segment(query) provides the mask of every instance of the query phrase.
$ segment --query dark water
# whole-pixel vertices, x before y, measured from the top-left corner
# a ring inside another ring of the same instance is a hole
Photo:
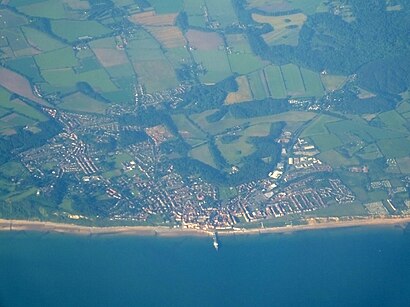
[[[310,231],[286,235],[269,235],[222,238],[220,252],[213,250],[211,238],[170,238],[121,236],[79,237],[59,234],[25,233],[0,233],[0,306],[205,306],[391,306],[410,306],[410,234],[400,229],[385,229],[354,229]]]

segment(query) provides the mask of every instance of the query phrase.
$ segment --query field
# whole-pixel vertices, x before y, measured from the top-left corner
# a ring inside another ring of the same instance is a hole
[[[229,164],[236,165],[240,164],[243,158],[252,154],[255,150],[254,146],[247,142],[248,138],[242,135],[241,137],[228,144],[225,144],[219,139],[216,140],[216,144],[221,153],[226,160]]]
[[[324,90],[319,74],[310,70],[304,69],[305,68],[300,68],[300,70],[304,84],[306,91],[304,94],[306,96],[318,97],[322,97],[324,94]]]
[[[103,35],[108,34],[112,31],[110,29],[95,21],[87,21],[65,20],[51,20],[51,26],[52,30],[55,34],[68,41],[71,42],[75,41],[83,37],[97,37]]]
[[[299,96],[303,95],[304,92],[305,94],[305,88],[303,80],[298,66],[292,64],[288,64],[288,65],[281,66],[281,70],[283,78],[288,95],[295,96]]]
[[[48,105],[44,100],[34,95],[31,88],[30,82],[26,79],[20,75],[12,71],[2,67],[0,67],[0,85],[10,91],[18,94],[29,99],[42,105]]]
[[[269,13],[287,12],[296,9],[301,9],[304,13],[309,15],[314,13],[318,11],[324,0],[247,0],[247,8],[252,9],[257,9],[264,12]]]
[[[178,27],[174,26],[164,26],[162,27],[145,27],[146,30],[154,36],[156,40],[158,40],[161,44],[162,45],[167,48],[175,48],[179,47],[184,46],[186,45],[186,41],[181,31]]]
[[[69,111],[75,112],[79,112],[104,114],[106,109],[107,109],[108,105],[104,103],[91,98],[81,93],[76,93],[71,95],[64,98],[62,102],[58,106],[63,109]]]
[[[218,33],[212,32],[207,32],[196,30],[191,30],[187,31],[186,36],[191,47],[197,50],[207,51],[211,50],[215,50],[219,49],[219,47],[224,45],[223,39]]]
[[[62,68],[67,68],[77,66],[78,62],[73,51],[71,47],[65,47],[67,48],[58,49],[40,54],[35,56],[34,58],[41,71],[42,70]]]
[[[269,66],[267,67],[266,67],[263,74],[265,78],[266,82],[266,83],[269,87],[269,90],[272,97],[275,98],[279,99],[284,98],[287,96],[287,91],[282,74],[280,67],[276,66]]]
[[[310,137],[315,145],[317,146],[320,151],[327,151],[334,148],[341,146],[343,144],[339,138],[333,135],[327,134],[319,134]]]
[[[224,50],[212,50],[206,51],[200,50],[196,50],[192,52],[196,62],[201,65],[206,69],[205,74],[200,76],[200,80],[205,83],[212,84],[220,81],[228,77],[232,74],[230,68],[228,58]]]
[[[178,130],[180,134],[190,145],[195,146],[202,143],[206,140],[206,134],[203,132],[197,127],[188,119],[186,115],[182,114],[177,114],[179,115],[173,115],[172,118],[178,128]]]
[[[154,14],[156,13],[152,11],[148,11],[146,12],[138,13],[133,15],[129,17],[130,21],[134,22],[134,23],[146,26],[173,26],[175,23],[175,19],[176,21],[177,14],[168,14],[160,15]]]
[[[209,0],[205,0],[208,10],[212,20],[216,20],[220,25],[223,28],[230,26],[238,22],[234,9],[231,3],[231,1]]]
[[[409,156],[410,150],[410,140],[407,136],[407,138],[397,138],[391,139],[387,138],[379,140],[377,143],[380,149],[387,159],[388,158],[400,158]]]
[[[160,14],[178,13],[183,7],[184,1],[182,0],[174,0],[170,1],[158,0],[149,0],[150,3],[154,8],[157,13]]]
[[[324,86],[327,91],[334,91],[340,89],[345,83],[347,79],[347,77],[343,76],[332,75],[326,74],[321,74],[321,79]]]
[[[327,123],[334,122],[340,120],[338,118],[327,115],[320,115],[319,117],[309,124],[309,126],[301,133],[301,137],[308,137],[320,134],[328,134],[328,130],[326,126]]]
[[[25,37],[29,43],[31,45],[37,49],[41,50],[45,52],[50,51],[57,49],[63,48],[65,45],[59,41],[53,38],[47,34],[36,29],[29,27],[21,27]]]
[[[248,75],[248,79],[250,86],[252,90],[253,98],[256,100],[260,100],[270,96],[269,93],[269,89],[266,83],[265,77],[263,71],[258,71]]]
[[[388,127],[393,130],[406,131],[408,130],[405,126],[405,125],[407,121],[394,110],[386,112],[385,112],[378,115],[379,119]]]
[[[298,45],[299,34],[300,30],[307,18],[305,14],[300,13],[282,16],[266,16],[254,13],[252,15],[253,20],[259,23],[267,23],[273,26],[273,31],[262,35],[263,38],[267,44],[272,45],[278,45],[282,44],[294,46]]]
[[[229,93],[226,99],[226,104],[231,104],[238,103],[246,101],[251,101],[252,99],[252,95],[248,81],[247,77],[245,76],[241,76],[236,78],[236,81],[238,85],[238,91],[236,92]]]
[[[197,114],[196,114],[191,115],[190,118],[200,126],[203,130],[208,132],[213,135],[222,134],[228,129],[246,124],[250,126],[256,125],[264,123],[270,123],[284,121],[288,123],[297,125],[302,123],[311,119],[316,115],[315,113],[294,111],[287,112],[275,115],[266,116],[249,118],[250,119],[237,119],[232,117],[228,115],[216,123],[209,123],[205,118],[215,111],[212,110]]]
[[[360,164],[358,160],[355,158],[348,159],[336,151],[334,150],[330,150],[319,154],[319,158],[333,167],[338,168],[342,167],[346,167],[358,165]]]
[[[149,93],[177,86],[178,82],[174,69],[170,62],[161,50],[161,47],[157,41],[147,32],[141,29],[137,34],[136,39],[129,41],[127,51],[128,56],[132,62],[138,77],[138,81],[143,85]]]
[[[216,165],[214,161],[211,153],[209,149],[208,144],[203,144],[205,145],[198,146],[194,148],[190,151],[189,156],[204,163],[216,168]]]

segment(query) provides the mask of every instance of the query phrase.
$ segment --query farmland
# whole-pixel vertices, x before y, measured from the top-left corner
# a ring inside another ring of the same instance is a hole
[[[203,0],[129,0],[107,1],[69,0],[3,0],[0,13],[0,179],[5,191],[0,199],[33,204],[53,203],[34,210],[41,218],[52,216],[57,220],[68,220],[67,211],[96,219],[109,217],[111,222],[149,223],[159,220],[174,225],[185,223],[197,227],[230,227],[239,221],[277,218],[303,208],[312,214],[323,203],[319,215],[333,214],[339,216],[370,211],[372,206],[362,206],[366,202],[385,202],[389,197],[403,210],[408,186],[410,141],[409,132],[410,111],[407,61],[398,42],[406,47],[403,16],[405,8],[388,5],[379,14],[392,22],[385,24],[386,30],[376,32],[370,20],[379,7],[371,4],[372,10],[360,10],[363,0],[351,5],[336,1],[306,0],[259,0],[237,1]],[[28,217],[34,211],[28,207],[21,207],[21,216]],[[382,44],[385,33],[391,33],[391,45]],[[357,49],[354,42],[364,40],[363,46]],[[339,203],[348,206],[345,210],[337,209]],[[241,198],[245,208],[236,208]],[[378,50],[375,41],[383,45]]]

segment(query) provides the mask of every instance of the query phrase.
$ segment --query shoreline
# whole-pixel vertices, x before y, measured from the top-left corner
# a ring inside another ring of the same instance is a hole
[[[245,229],[213,230],[182,228],[172,228],[164,226],[113,226],[101,227],[83,226],[72,224],[23,220],[12,220],[0,219],[0,232],[13,232],[26,231],[45,232],[62,233],[76,235],[124,235],[147,236],[175,237],[178,236],[200,236],[204,237],[212,235],[216,230],[219,236],[246,235],[251,235],[275,233],[281,234],[312,230],[361,227],[404,226],[410,222],[410,216],[403,217],[375,218],[367,218],[337,221],[330,221],[310,223],[305,225]]]

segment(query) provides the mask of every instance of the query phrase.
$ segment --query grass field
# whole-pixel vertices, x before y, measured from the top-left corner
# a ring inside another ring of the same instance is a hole
[[[0,107],[19,114],[34,120],[37,121],[46,121],[47,117],[43,114],[38,111],[24,102],[18,99],[16,99],[11,101],[7,100],[1,100],[0,103]]]
[[[248,75],[248,80],[252,91],[253,97],[254,99],[259,100],[269,97],[269,90],[267,86],[263,71],[258,71]]]
[[[17,5],[18,1],[12,1],[11,5],[16,5],[18,11],[30,16],[56,19],[61,18],[66,18],[67,16],[66,12],[63,5],[63,1],[48,0],[43,1],[31,1],[24,5],[18,4]]]
[[[293,64],[289,64],[287,65],[281,66],[281,70],[285,85],[288,95],[295,96],[299,96],[304,95],[305,91],[305,88],[303,80],[300,71],[299,67]]]
[[[33,82],[42,82],[44,81],[39,72],[38,67],[36,63],[33,58],[34,57],[19,57],[12,60],[10,60],[6,62],[6,66],[12,70],[26,77]]]
[[[58,105],[60,108],[68,111],[84,113],[91,113],[104,114],[106,109],[107,109],[108,105],[104,103],[91,98],[83,94],[78,92],[64,98],[62,102]]]
[[[267,23],[273,26],[273,31],[262,35],[263,38],[267,44],[273,45],[277,45],[282,44],[295,46],[298,44],[299,34],[300,30],[307,18],[306,14],[298,13],[289,15],[281,16],[267,16],[254,13],[252,15],[253,20],[259,23]]]
[[[327,91],[334,91],[340,89],[345,83],[347,79],[347,77],[343,76],[333,75],[325,74],[321,74],[321,79],[324,86]]]
[[[324,89],[319,74],[310,70],[304,69],[305,68],[300,68],[300,70],[303,80],[306,91],[304,95],[309,96],[320,97],[324,95]]]
[[[32,46],[45,52],[62,48],[66,45],[61,42],[51,37],[47,34],[31,27],[21,27],[26,39]]]
[[[327,151],[331,149],[333,149],[342,145],[341,141],[337,136],[328,134],[317,134],[319,135],[314,135],[310,137],[319,150],[323,152],[323,151]]]
[[[77,65],[78,63],[77,59],[71,47],[67,47],[65,48],[59,49],[40,54],[35,56],[34,58],[37,64],[41,70],[42,70],[73,67]]]
[[[326,128],[326,124],[332,122],[338,121],[341,120],[337,118],[332,116],[326,115],[320,115],[319,117],[309,124],[307,128],[301,133],[301,137],[308,137],[320,134],[328,134],[328,129]]]
[[[106,72],[102,69],[84,72],[84,73],[77,74],[71,69],[70,68],[66,69],[43,70],[42,74],[45,80],[53,86],[59,88],[75,88],[76,82],[86,82],[90,84],[95,90],[102,92],[109,92],[117,90],[117,88],[112,82]]]
[[[196,122],[203,130],[208,132],[213,135],[220,134],[226,130],[234,127],[242,125],[247,124],[251,126],[263,123],[270,123],[283,121],[296,126],[313,118],[317,114],[309,112],[292,111],[274,115],[257,117],[246,119],[239,119],[233,118],[228,115],[221,120],[216,123],[209,123],[205,118],[216,111],[210,110],[202,113],[196,114],[191,115],[190,118]]]
[[[392,139],[386,138],[378,141],[377,143],[379,147],[382,152],[386,157],[387,158],[397,158],[408,157],[410,152],[410,139],[408,138],[396,138]]]
[[[97,37],[105,34],[109,34],[112,30],[93,20],[91,21],[61,20],[51,20],[51,26],[52,30],[55,34],[68,41],[71,42],[75,41],[82,37],[86,37],[90,36],[93,37]]]
[[[394,110],[386,112],[385,112],[378,115],[379,118],[389,129],[403,131],[407,131],[407,127],[406,129],[405,125],[407,122],[399,113]]]
[[[335,168],[346,167],[358,165],[360,164],[358,160],[356,158],[348,159],[341,155],[341,154],[334,150],[330,150],[319,154],[318,158],[322,160],[327,163],[331,166]]]
[[[241,76],[236,78],[236,81],[238,85],[238,91],[229,93],[227,96],[226,100],[226,104],[231,104],[238,103],[246,101],[251,101],[252,99],[252,95],[248,81],[248,80],[247,76]]]
[[[232,5],[231,1],[210,0],[206,0],[204,1],[206,4],[211,18],[219,22],[220,26],[223,28],[231,25],[238,22],[236,14]]]
[[[211,153],[209,149],[208,144],[205,144],[194,148],[190,151],[189,156],[193,158],[211,166],[212,167],[216,168],[216,165],[214,161]]]
[[[170,0],[166,1],[162,0],[149,0],[150,4],[154,7],[155,11],[159,14],[177,13],[181,10],[182,10],[184,2],[183,0]]]
[[[256,150],[254,146],[247,142],[248,138],[243,136],[239,138],[228,144],[225,144],[219,139],[216,140],[216,144],[221,153],[226,160],[229,164],[236,165],[240,164],[243,158],[250,155]]]
[[[11,92],[16,93],[31,100],[40,104],[48,106],[48,103],[33,94],[30,82],[22,76],[12,71],[2,67],[0,67],[0,85],[2,86]]]
[[[134,67],[138,77],[138,82],[144,85],[145,89],[150,93],[175,87],[178,85],[178,81],[175,72],[173,68],[165,58],[161,60],[139,61],[134,63]]]
[[[233,74],[234,73],[243,74],[247,74],[255,71],[265,66],[265,63],[258,57],[252,54],[248,53],[231,53],[233,54],[228,54],[228,57]]]
[[[383,157],[383,155],[380,151],[380,150],[376,144],[370,144],[362,149],[355,154],[362,159],[369,160],[375,160],[375,159]]]
[[[193,146],[202,143],[206,140],[206,134],[193,124],[190,121],[184,114],[176,114],[178,115],[173,115],[172,118],[177,127],[180,134],[187,142]]]
[[[271,96],[274,98],[279,99],[288,97],[287,96],[287,91],[281,71],[280,67],[270,65],[265,68],[264,73],[266,79],[266,83],[268,84]]]
[[[225,50],[210,50],[206,51],[200,50],[194,50],[192,52],[197,63],[202,64],[206,70],[205,74],[200,76],[200,80],[205,83],[210,83],[210,84],[218,82],[228,77],[232,74],[227,56]]]

